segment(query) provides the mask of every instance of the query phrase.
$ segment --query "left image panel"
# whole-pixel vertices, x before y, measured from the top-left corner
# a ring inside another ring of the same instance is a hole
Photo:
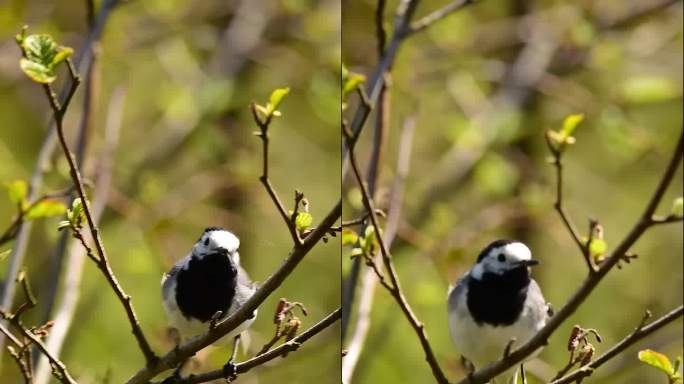
[[[340,373],[340,120],[340,3],[335,1],[207,1],[203,2],[102,0],[77,2],[23,1],[0,5],[0,207],[0,374],[3,383],[209,383],[238,382],[340,383]]]

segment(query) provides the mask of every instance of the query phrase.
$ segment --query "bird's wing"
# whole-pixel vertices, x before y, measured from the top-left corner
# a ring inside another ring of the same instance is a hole
[[[542,314],[546,317],[550,317],[551,313],[549,306],[546,302],[543,295],[541,290],[537,282],[532,278],[528,287],[528,295],[529,305],[530,305],[540,309],[532,312]]]
[[[172,267],[169,271],[163,274],[161,282],[163,296],[165,299],[168,295],[172,285],[173,280],[168,278],[175,276],[181,268],[181,263],[178,263]]]
[[[449,286],[447,299],[449,312],[455,309],[457,305],[460,298],[465,294],[467,287],[467,283],[470,278],[468,272],[456,281],[454,285]]]

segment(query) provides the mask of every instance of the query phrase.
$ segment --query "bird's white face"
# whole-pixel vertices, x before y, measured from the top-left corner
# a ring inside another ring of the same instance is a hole
[[[193,253],[199,257],[218,252],[222,249],[225,249],[236,265],[239,265],[239,255],[238,250],[240,242],[238,238],[232,233],[226,230],[219,229],[217,230],[205,231],[199,240],[195,244],[193,247]]]
[[[484,273],[492,273],[501,275],[508,271],[524,266],[536,265],[538,261],[531,259],[531,251],[525,244],[518,242],[512,242],[507,244],[490,249],[486,255],[473,267],[471,274],[473,278],[480,280]]]

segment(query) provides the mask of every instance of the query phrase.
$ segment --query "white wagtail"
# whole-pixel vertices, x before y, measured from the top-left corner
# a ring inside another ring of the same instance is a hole
[[[179,331],[181,338],[186,339],[201,334],[207,331],[212,321],[216,322],[224,319],[239,309],[253,294],[257,288],[240,265],[239,240],[234,234],[222,228],[210,227],[205,229],[199,240],[195,244],[189,254],[177,262],[162,278],[162,292],[164,308],[172,324]],[[225,369],[230,370],[239,339],[240,334],[252,324],[256,317],[257,311],[255,310],[252,317],[214,343],[220,345],[225,345],[234,339],[233,354]]]
[[[458,280],[455,285],[448,288],[448,322],[452,338],[461,354],[478,369],[501,358],[513,338],[518,346],[525,343],[540,329],[544,326],[552,311],[546,302],[538,285],[530,276],[530,266],[538,265],[539,261],[531,258],[531,252],[527,246],[521,242],[506,240],[496,240],[482,250],[474,267]],[[517,368],[512,369],[491,380],[491,383],[517,382]]]

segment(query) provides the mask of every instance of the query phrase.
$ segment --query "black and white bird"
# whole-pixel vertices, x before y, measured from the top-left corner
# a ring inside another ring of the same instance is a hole
[[[221,320],[236,312],[253,294],[257,288],[240,264],[239,247],[239,239],[232,233],[222,228],[210,227],[205,229],[199,240],[195,243],[190,253],[175,264],[162,278],[162,286],[163,306],[170,321],[184,339],[194,337],[207,331],[212,320]],[[256,317],[257,311],[255,310],[252,317],[220,339],[214,344],[225,345],[238,336],[252,324]]]
[[[460,353],[478,369],[501,358],[509,342],[514,338],[517,346],[523,344],[545,325],[552,312],[535,280],[530,277],[530,267],[539,264],[538,260],[532,259],[530,249],[524,243],[508,240],[496,240],[482,250],[475,265],[448,290],[448,322],[452,339]],[[517,369],[513,368],[491,380],[491,383],[517,383]]]

